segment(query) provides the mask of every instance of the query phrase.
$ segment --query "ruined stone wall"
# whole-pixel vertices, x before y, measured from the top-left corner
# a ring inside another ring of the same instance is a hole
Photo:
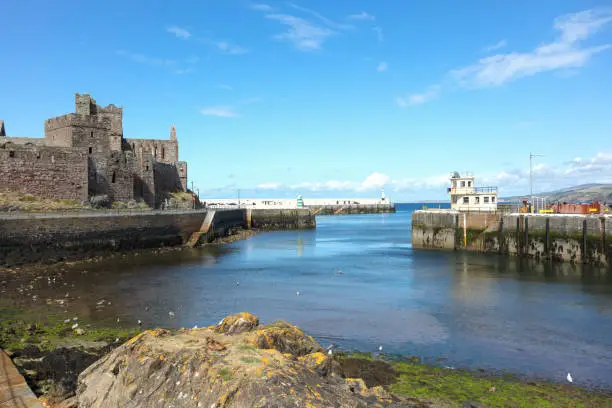
[[[153,156],[145,155],[141,157],[136,156],[134,162],[134,199],[143,201],[152,208],[156,207],[155,183],[154,174],[154,165],[155,163],[152,157]]]
[[[0,189],[52,199],[70,199],[82,201],[87,200],[87,154],[81,149],[18,145],[10,143],[0,144]]]
[[[174,164],[179,160],[178,149],[178,141],[174,140],[143,139],[133,139],[129,138],[125,140],[132,146],[132,150],[136,151],[143,150],[144,153],[149,152],[158,162],[170,164]]]
[[[175,165],[157,162],[154,163],[154,181],[156,197],[156,207],[159,207],[163,203],[165,199],[170,198],[170,193],[184,191],[181,182],[178,169]]]
[[[44,139],[44,144],[48,146],[65,147],[73,147],[72,136],[72,120],[75,115],[73,113],[45,120],[44,129],[45,134]]]
[[[176,163],[176,167],[178,172],[181,186],[183,191],[187,191],[188,187],[188,183],[187,170],[188,169],[187,162],[183,161],[180,161]]]

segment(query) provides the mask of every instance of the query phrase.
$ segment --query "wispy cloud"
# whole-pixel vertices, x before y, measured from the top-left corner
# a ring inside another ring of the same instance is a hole
[[[489,52],[505,47],[507,44],[508,43],[504,40],[502,40],[497,43],[492,45],[490,45],[488,46],[483,49],[484,52]]]
[[[219,41],[215,43],[216,46],[221,52],[232,55],[237,55],[244,54],[249,52],[247,49],[237,45],[224,41]]]
[[[407,97],[397,97],[396,100],[397,104],[401,107],[406,107],[410,106],[419,105],[438,97],[441,90],[441,85],[435,85],[428,88],[424,93],[407,95]]]
[[[338,34],[342,31],[354,28],[353,26],[337,22],[324,16],[316,11],[291,3],[286,3],[289,7],[309,15],[302,17],[287,13],[269,13],[265,15],[265,18],[276,21],[287,27],[287,31],[273,36],[274,39],[290,42],[298,49],[304,51],[312,51],[320,49],[327,39],[332,36]]]
[[[136,53],[124,50],[118,50],[117,54],[127,58],[135,62],[151,65],[162,66],[174,66],[178,64],[176,60],[146,56],[145,54]]]
[[[174,73],[178,75],[182,75],[195,72],[195,70],[193,67],[189,67],[187,68],[179,68],[174,71]]]
[[[499,54],[482,59],[472,65],[452,71],[454,78],[462,85],[469,87],[480,87],[497,86],[518,78],[532,76],[544,72],[570,68],[578,68],[584,66],[592,56],[610,48],[610,44],[585,47],[580,43],[599,31],[606,25],[612,22],[612,9],[593,9],[571,14],[563,15],[554,20],[554,28],[559,32],[555,41],[541,45],[528,52],[514,52],[503,54]]]
[[[479,88],[499,86],[514,80],[546,72],[564,73],[570,71],[575,74],[577,70],[587,64],[593,56],[610,48],[611,44],[604,44],[585,47],[582,42],[601,30],[612,22],[612,8],[593,9],[557,17],[554,21],[553,26],[559,33],[554,41],[541,45],[528,52],[517,52],[501,53],[481,59],[474,64],[450,71],[449,76],[450,83],[466,88]],[[407,98],[396,98],[398,105],[404,107],[423,103],[438,97],[442,88],[433,86],[427,93],[412,95]],[[505,45],[505,40],[491,47],[500,48]]]
[[[383,72],[387,71],[388,67],[388,63],[386,62],[380,62],[377,67],[377,71],[379,72]]]
[[[206,116],[213,116],[227,118],[236,118],[241,116],[230,106],[212,106],[214,107],[209,107],[201,109],[200,113]]]
[[[356,20],[370,20],[372,21],[376,19],[376,17],[364,11],[361,12],[356,14],[352,14],[348,16],[349,19]]]
[[[225,84],[220,84],[219,83],[218,88],[231,91],[232,89],[233,91],[233,87],[229,85]]]
[[[249,7],[254,10],[268,12],[275,10],[270,6],[266,4],[251,4]]]
[[[167,28],[167,32],[174,34],[176,37],[184,39],[189,39],[187,38],[191,37],[191,33],[185,29],[180,27],[175,26],[171,26]]]
[[[376,33],[378,42],[383,42],[384,38],[383,33],[383,31],[381,27],[376,26],[371,29]]]
[[[305,8],[292,3],[288,3],[288,5],[300,11],[310,14],[322,22],[329,27],[336,30],[343,30],[355,28],[353,26],[336,22],[311,9]]]
[[[315,25],[304,19],[286,14],[270,14],[265,17],[277,21],[284,25],[288,26],[288,31],[274,36],[275,39],[287,41],[291,42],[295,47],[301,50],[306,51],[318,50],[329,36],[336,34],[331,29]]]

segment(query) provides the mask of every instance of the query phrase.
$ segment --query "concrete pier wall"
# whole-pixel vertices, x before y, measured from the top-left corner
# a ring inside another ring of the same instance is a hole
[[[315,215],[335,215],[362,214],[385,213],[396,213],[395,205],[391,203],[387,204],[360,204],[344,205],[340,204],[312,205],[305,206],[310,210],[312,210]]]
[[[316,218],[312,211],[304,209],[278,210],[274,209],[246,209],[246,218],[248,221],[247,227],[250,227],[261,230],[282,230],[311,229],[316,228]]]
[[[463,213],[448,211],[425,210],[414,212],[412,216],[412,244],[414,248],[452,249],[479,252],[487,252],[529,257],[537,259],[601,265],[612,265],[612,217],[576,215],[550,215],[512,214],[508,215]]]
[[[227,235],[232,229],[252,227],[265,230],[307,229],[316,227],[315,216],[308,210],[255,210],[238,209],[218,211],[159,211],[124,213],[112,213],[96,212],[57,214],[24,214],[0,215],[0,267],[39,262],[55,262],[70,259],[76,259],[108,254],[116,251],[186,245],[195,246]]]

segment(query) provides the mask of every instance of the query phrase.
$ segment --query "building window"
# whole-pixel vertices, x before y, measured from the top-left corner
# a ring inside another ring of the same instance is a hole
[[[469,197],[463,197],[463,204],[469,204]]]
[[[480,202],[480,197],[476,196],[478,197],[475,197],[475,204],[479,204]]]
[[[460,185],[462,188],[465,187],[465,181],[461,181],[461,185]]]
[[[492,196],[491,198],[491,202],[494,203],[495,203],[495,196]]]
[[[112,183],[115,183],[116,181],[116,174],[117,173],[113,172],[112,177]]]
[[[486,196],[484,198],[484,203],[489,203],[489,198],[490,197]]]
[[[92,130],[90,136],[92,138],[94,137],[94,133]]]
[[[90,156],[92,153],[92,147],[89,147],[89,151],[88,149]]]
[[[471,187],[471,183],[473,182],[469,181],[468,182],[468,187]]]

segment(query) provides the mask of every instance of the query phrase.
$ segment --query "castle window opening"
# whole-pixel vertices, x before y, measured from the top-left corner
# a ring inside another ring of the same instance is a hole
[[[13,158],[15,157],[15,153],[12,149],[10,152],[9,150],[9,157]]]
[[[89,148],[89,154],[91,155],[93,150],[91,146]]]
[[[165,148],[162,147],[161,158],[164,159],[165,159]]]
[[[146,171],[150,170],[149,169],[149,165],[146,165]]]
[[[117,173],[113,172],[112,177],[112,183],[115,183],[116,181],[116,174]]]
[[[94,137],[94,133],[92,130],[91,133],[90,137],[94,138],[92,137]]]
[[[135,143],[132,143],[132,150],[135,150]]]

